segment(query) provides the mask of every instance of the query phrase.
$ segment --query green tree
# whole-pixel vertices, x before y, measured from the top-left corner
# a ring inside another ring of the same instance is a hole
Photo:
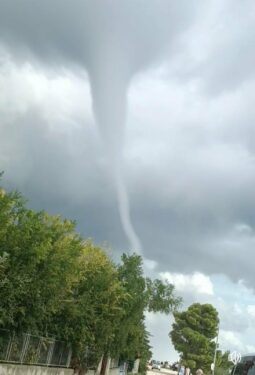
[[[89,365],[96,365],[103,353],[109,353],[109,348],[115,340],[115,334],[116,330],[119,325],[124,313],[122,306],[129,297],[118,278],[116,267],[111,260],[103,250],[93,245],[90,241],[83,243],[83,250],[79,260],[78,271],[78,278],[72,290],[60,310],[54,317],[55,331],[61,333],[72,345],[75,362],[80,367],[85,367]]]
[[[49,335],[70,342],[75,356],[79,365],[84,365],[88,358],[84,358],[85,351],[93,356],[95,361],[110,347],[115,338],[115,333],[123,313],[123,303],[130,297],[119,279],[117,268],[105,251],[82,239],[76,232],[74,223],[56,216],[49,215],[45,212],[36,212],[26,207],[25,202],[21,195],[15,192],[8,193],[1,189],[0,196],[0,326],[16,332],[26,331],[34,334]]]
[[[186,311],[180,312],[174,312],[174,317],[175,321],[173,324],[170,334],[175,349],[180,353],[182,362],[185,366],[190,367],[193,373],[197,368],[201,368],[207,373],[210,369],[210,364],[212,363],[216,344],[214,340],[216,338],[219,321],[217,310],[210,304],[204,304],[194,303]]]
[[[134,255],[128,256],[124,254],[120,265],[114,264],[105,251],[82,239],[76,231],[74,222],[63,220],[58,216],[52,216],[44,212],[36,212],[27,208],[21,195],[16,192],[7,192],[0,188],[0,326],[18,333],[24,331],[34,334],[49,335],[70,342],[73,350],[74,362],[80,369],[93,360],[95,364],[102,355],[118,355],[125,360],[134,360],[139,357],[143,366],[151,355],[149,343],[149,335],[145,326],[145,311],[169,313],[175,310],[180,304],[180,299],[175,296],[173,286],[160,280],[152,280],[144,276],[141,256]]]
[[[145,370],[146,361],[150,358],[151,354],[149,343],[149,334],[146,330],[145,323],[145,311],[162,312],[168,314],[176,309],[180,304],[181,300],[174,295],[174,286],[160,280],[152,280],[144,276],[142,258],[137,254],[129,255],[123,254],[121,263],[118,268],[119,278],[130,298],[124,301],[123,306],[124,314],[122,318],[121,323],[117,328],[115,346],[113,344],[111,349],[113,353],[118,353],[124,359],[134,360],[139,357],[141,360],[141,369]]]
[[[67,220],[62,221],[58,216],[51,216],[44,212],[36,212],[26,208],[22,197],[16,193],[2,193],[0,197],[0,219],[1,223],[0,236],[0,258],[5,261],[1,265],[4,270],[0,284],[0,309],[1,313],[0,320],[3,326],[12,330],[21,331],[29,330],[35,333],[47,334],[53,316],[70,290],[75,279],[75,270],[77,266],[82,248],[82,240],[75,232],[73,223]]]
[[[182,299],[174,294],[174,285],[169,283],[166,279],[163,283],[163,281],[158,279],[152,280],[146,277],[146,283],[147,305],[148,311],[153,312],[160,312],[165,314],[169,314],[178,309],[182,301]]]
[[[2,257],[1,255],[0,258],[0,290],[4,289],[8,283],[8,279],[6,277],[6,269],[8,266],[8,258],[6,253],[3,253]],[[8,320],[9,319],[8,312],[1,304],[0,307],[0,326],[3,326]]]
[[[233,363],[230,361],[228,359],[230,353],[229,351],[223,352],[221,350],[217,350],[216,356],[215,371],[215,375],[221,375],[228,374],[228,370],[232,368],[233,367]]]

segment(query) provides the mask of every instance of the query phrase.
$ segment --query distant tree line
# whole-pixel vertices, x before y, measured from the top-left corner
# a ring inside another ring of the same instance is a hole
[[[174,286],[158,279],[152,280],[144,276],[141,257],[135,254],[129,255],[124,253],[118,265],[111,259],[105,250],[84,239],[76,232],[75,223],[57,216],[53,216],[43,211],[37,212],[27,207],[23,197],[17,192],[7,192],[1,188],[0,193],[0,326],[13,332],[27,332],[44,336],[50,336],[70,342],[72,346],[73,356],[73,364],[85,369],[89,362],[97,363],[102,356],[108,355],[126,360],[141,359],[141,370],[145,369],[146,363],[151,356],[148,333],[145,326],[145,311],[161,312],[167,314],[176,310],[182,300],[174,295]],[[88,349],[86,359],[84,354],[87,347]]]

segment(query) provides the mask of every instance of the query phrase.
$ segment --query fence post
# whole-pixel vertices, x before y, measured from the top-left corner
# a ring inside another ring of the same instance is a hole
[[[28,334],[24,334],[23,344],[22,347],[20,360],[21,364],[25,361],[24,360],[27,350],[29,343],[30,338],[30,334],[26,333]]]
[[[72,348],[70,348],[68,354],[66,365],[67,369],[68,367],[69,369],[71,360],[72,354]]]
[[[6,353],[5,360],[8,361],[10,353],[12,342],[12,340],[13,334],[10,334],[9,337],[9,341],[7,347]]]
[[[64,346],[62,346],[62,351],[61,349],[60,355],[58,361],[58,366],[62,367],[61,366],[61,362],[63,354],[64,348]],[[63,344],[61,343],[63,342],[57,341],[55,342],[60,344],[59,345]]]
[[[13,342],[15,335],[14,331],[10,337],[10,339],[8,347],[8,352],[6,358],[7,356],[6,360],[9,361],[10,356],[12,349]]]
[[[21,364],[27,363],[32,364],[43,364],[47,366],[55,365],[68,368],[70,365],[72,357],[72,349],[69,343],[58,341],[49,338],[44,338],[41,336],[35,336],[28,333],[17,334],[8,330],[0,330],[0,332],[5,332],[6,336],[3,341],[2,354],[0,360],[0,362],[13,362]],[[52,363],[54,356],[57,358],[53,361],[57,363]],[[45,339],[45,346],[43,345],[43,339]],[[57,346],[59,343],[60,347]],[[40,351],[44,348],[42,352]]]
[[[47,366],[49,366],[52,358],[54,348],[55,344],[55,341],[56,340],[52,341],[50,345],[50,349],[48,353],[47,360]]]

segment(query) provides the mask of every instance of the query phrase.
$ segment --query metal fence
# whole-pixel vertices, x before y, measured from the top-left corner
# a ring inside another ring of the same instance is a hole
[[[0,329],[0,362],[6,362],[24,364],[42,365],[46,366],[69,367],[72,353],[70,345],[68,343],[49,338],[32,335],[27,333],[23,333],[19,335],[11,333],[10,331]]]

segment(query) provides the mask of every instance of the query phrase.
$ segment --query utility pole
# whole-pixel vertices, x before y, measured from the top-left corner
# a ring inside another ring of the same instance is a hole
[[[213,366],[212,371],[212,375],[215,375],[215,369],[216,361],[217,353],[218,345],[219,331],[219,327],[218,325],[218,330],[216,339],[216,343],[214,355],[213,365],[212,368]]]

